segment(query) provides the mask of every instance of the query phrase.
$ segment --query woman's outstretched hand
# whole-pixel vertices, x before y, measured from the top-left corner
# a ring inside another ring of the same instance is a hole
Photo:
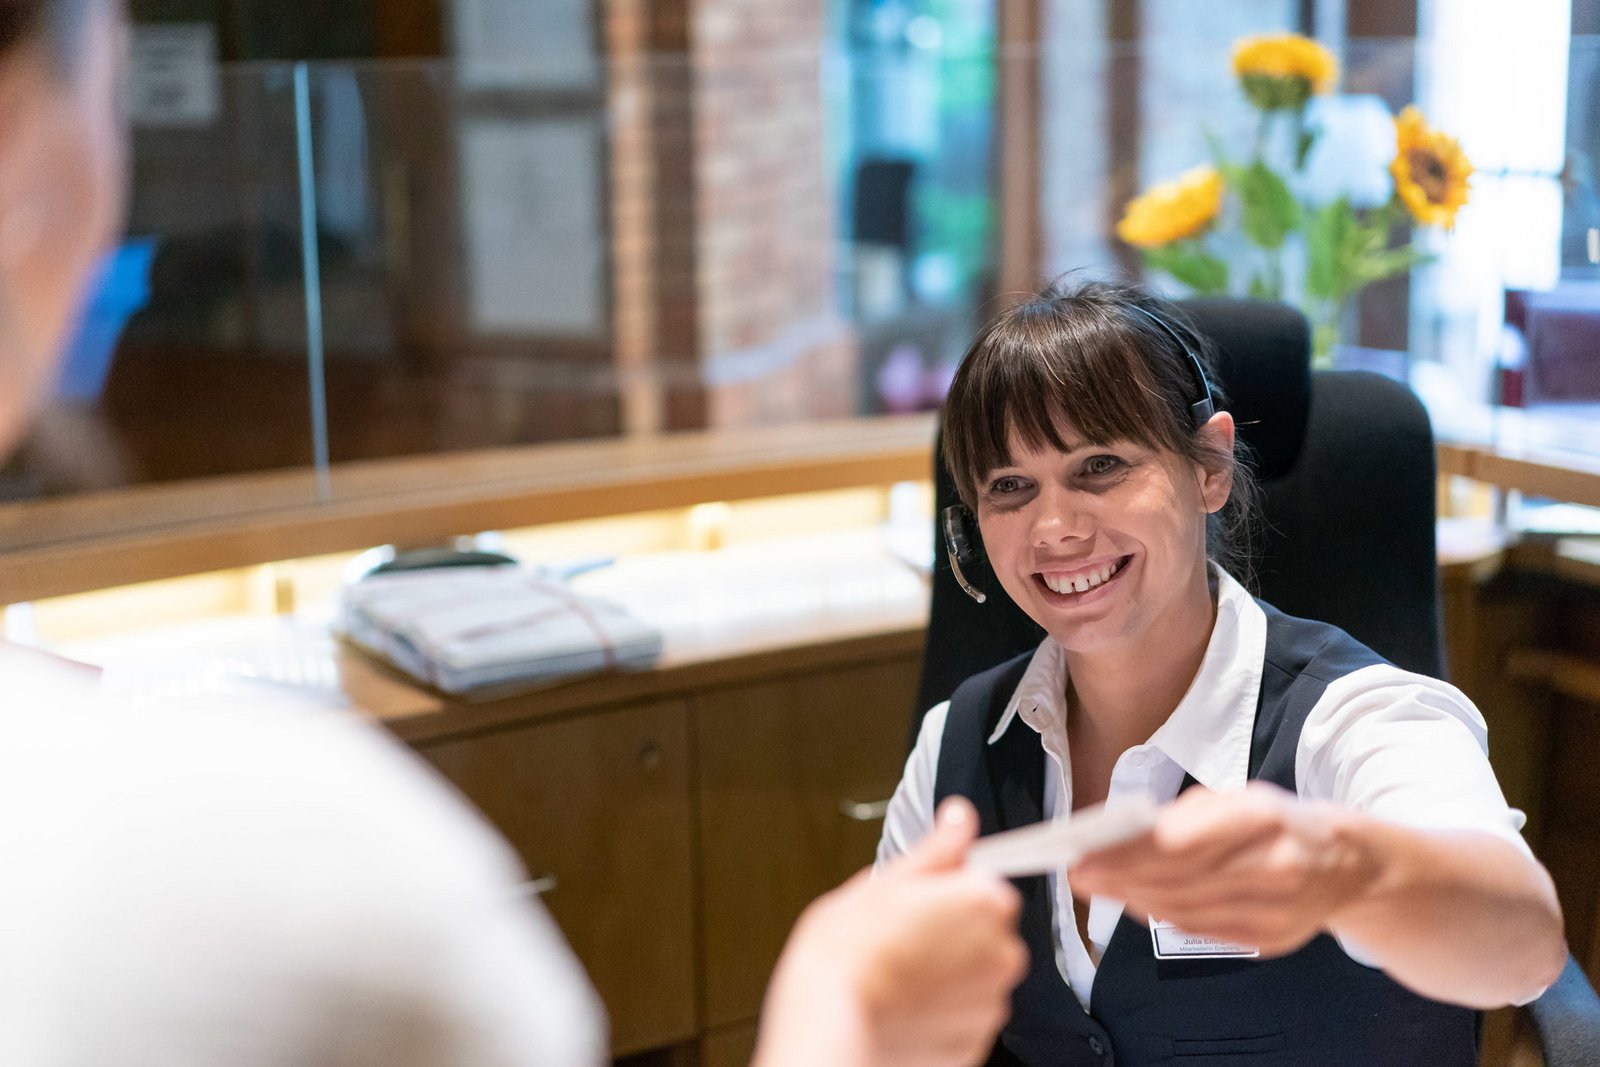
[[[1027,952],[1016,931],[1020,903],[1014,888],[1000,879],[963,868],[964,858],[977,832],[976,814],[965,800],[952,799],[940,807],[933,833],[909,852],[874,874],[864,871],[814,902],[801,917],[789,939],[768,990],[755,1063],[758,1067],[828,1064],[832,1067],[956,1067],[982,1061],[1009,1013],[1011,991],[1026,970]]]
[[[1343,812],[1334,806],[1300,802],[1293,794],[1267,783],[1251,782],[1243,791],[1220,793],[1193,786],[1161,812],[1155,828],[1138,838],[1087,856],[1069,872],[1072,891],[1081,898],[1102,895],[1123,900],[1131,916],[1155,916],[1188,932],[1259,948],[1263,956],[1283,955],[1298,948],[1329,927],[1337,911],[1365,895],[1381,872],[1378,862],[1341,832]]]
[[[1346,951],[1424,996],[1482,1009],[1529,1001],[1555,980],[1567,958],[1561,912],[1549,875],[1524,848],[1491,833],[1471,830],[1425,830],[1403,826],[1335,805],[1303,801],[1274,785],[1252,782],[1242,791],[1223,793],[1192,787],[1161,812],[1156,826],[1144,836],[1086,857],[1068,872],[1074,895],[1120,898],[1134,917],[1154,916],[1185,931],[1258,948],[1262,956],[1287,955],[1323,931],[1338,935]]]

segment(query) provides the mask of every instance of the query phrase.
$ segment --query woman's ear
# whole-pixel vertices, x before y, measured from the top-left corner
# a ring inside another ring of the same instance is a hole
[[[1222,509],[1231,494],[1235,465],[1234,455],[1235,437],[1235,424],[1230,413],[1222,411],[1213,415],[1197,432],[1201,438],[1199,473],[1199,486],[1207,513],[1214,513]]]

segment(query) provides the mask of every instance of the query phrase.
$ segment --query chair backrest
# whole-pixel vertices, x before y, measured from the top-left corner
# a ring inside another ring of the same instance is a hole
[[[1336,624],[1404,669],[1443,676],[1435,535],[1435,459],[1431,427],[1423,406],[1405,385],[1368,372],[1310,371],[1309,329],[1303,315],[1288,306],[1260,301],[1206,298],[1179,303],[1180,311],[1217,346],[1217,371],[1242,438],[1253,449],[1265,499],[1255,555],[1257,595],[1285,612]],[[979,606],[958,588],[941,544],[936,553],[929,625],[913,733],[923,711],[949,697],[961,680],[1038,644],[1043,633],[1005,594],[985,564],[966,572],[990,598]],[[957,493],[940,454],[935,459],[936,508],[957,502]]]

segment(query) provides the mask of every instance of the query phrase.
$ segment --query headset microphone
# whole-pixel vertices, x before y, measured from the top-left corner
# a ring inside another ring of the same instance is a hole
[[[940,516],[951,569],[961,589],[979,604],[986,603],[987,596],[971,584],[962,571],[961,563],[972,565],[980,561],[981,555],[972,542],[969,525],[972,521],[970,513],[963,505],[955,504],[945,508]]]

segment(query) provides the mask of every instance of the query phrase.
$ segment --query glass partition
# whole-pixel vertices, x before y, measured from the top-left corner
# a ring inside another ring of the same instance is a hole
[[[316,185],[331,460],[341,462],[619,434],[619,379],[613,323],[608,116],[602,80],[582,71],[577,82],[557,85],[499,68],[492,79],[468,66],[423,62],[315,66],[310,81],[319,156]]]
[[[306,284],[299,154],[293,66],[249,65],[222,72],[216,109],[210,116],[137,116],[132,132],[132,178],[128,214],[129,239],[149,249],[149,301],[129,318],[106,380],[103,404],[108,421],[126,442],[134,481],[161,481],[309,465],[313,459],[307,352]],[[107,290],[123,283],[107,279]]]
[[[495,67],[490,76],[469,63],[322,64],[311,67],[322,307],[332,462],[531,444],[935,409],[993,287],[996,221],[992,190],[993,46],[945,50],[912,20],[920,43],[824,51],[816,41],[749,54],[621,56],[608,70]]]
[[[249,472],[310,469],[315,462],[306,291],[293,65],[251,64],[223,69],[178,93],[151,86],[131,99],[131,177],[125,238],[105,259],[88,289],[56,383],[22,451],[0,475],[0,496],[9,501],[72,496],[152,483],[188,482]],[[247,502],[236,495],[191,494],[183,519],[311,501],[312,487],[285,483]],[[41,525],[27,519],[0,522],[0,549],[24,547],[47,535]],[[147,521],[158,526],[175,516],[151,512]]]
[[[1453,229],[1417,228],[1397,213],[1385,239],[1398,248],[1416,235],[1417,263],[1315,313],[1328,365],[1376,370],[1409,380],[1428,404],[1442,437],[1600,455],[1600,196],[1597,192],[1599,42],[1530,20],[1515,40],[1441,17],[1430,41],[1338,41],[1339,86],[1312,101],[1306,124],[1260,119],[1229,67],[1233,41],[1263,29],[1258,11],[1157,4],[1137,47],[1057,20],[1035,48],[999,50],[989,4],[849,4],[828,38],[716,31],[688,52],[648,53],[575,24],[559,57],[482,45],[474,59],[221,65],[212,89],[164,98],[157,83],[135,101],[128,239],[99,279],[56,395],[29,450],[0,481],[10,501],[149,485],[190,485],[201,516],[338,498],[343,464],[567,440],[616,438],[934,409],[979,323],[1012,295],[995,290],[1020,253],[1001,237],[1020,218],[1037,252],[1021,273],[1141,276],[1174,297],[1196,289],[1120,238],[1116,225],[1136,193],[1221,156],[1288,166],[1307,217],[1340,195],[1366,211],[1390,199],[1395,115],[1410,103],[1459,141],[1477,169]],[[1268,254],[1243,237],[1227,206],[1207,239],[1233,291],[1305,301],[1311,268],[1303,236]],[[1026,203],[1001,197],[1018,145],[1031,139],[1034,196]],[[206,478],[246,473],[263,488],[209,495]],[[49,536],[0,518],[0,550]]]

